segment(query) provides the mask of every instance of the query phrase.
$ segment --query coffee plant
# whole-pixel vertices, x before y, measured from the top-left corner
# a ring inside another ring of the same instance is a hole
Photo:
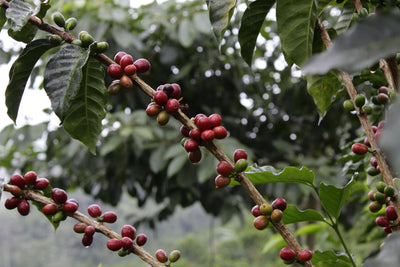
[[[140,57],[126,49],[111,50],[108,42],[99,38],[89,29],[80,28],[80,19],[52,9],[53,1],[1,0],[0,27],[6,29],[10,37],[26,44],[11,67],[5,96],[8,116],[16,122],[23,94],[29,79],[37,76],[37,65],[43,64],[43,87],[51,102],[52,111],[57,115],[69,139],[76,139],[86,146],[95,161],[98,153],[105,155],[110,151],[101,150],[101,139],[104,132],[104,119],[111,113],[109,103],[116,100],[129,102],[133,101],[147,108],[130,114],[135,120],[144,114],[158,122],[156,128],[136,133],[138,150],[143,150],[147,135],[171,130],[167,124],[179,122],[179,130],[173,128],[174,136],[181,135],[182,140],[176,144],[169,143],[175,150],[160,149],[150,155],[150,167],[157,179],[162,180],[177,176],[176,185],[186,181],[177,175],[188,161],[205,171],[205,178],[216,175],[208,185],[198,184],[196,188],[179,186],[181,206],[194,203],[193,197],[204,193],[208,196],[241,194],[252,208],[248,213],[254,216],[253,225],[257,230],[272,229],[285,243],[277,255],[286,264],[298,264],[306,266],[369,266],[383,264],[384,260],[395,266],[397,258],[385,256],[396,244],[400,210],[398,170],[398,101],[396,97],[399,85],[398,54],[399,40],[400,2],[395,0],[349,0],[345,1],[315,0],[273,0],[237,1],[233,0],[205,1],[209,21],[221,53],[235,21],[240,21],[237,37],[242,59],[252,68],[254,55],[266,52],[266,44],[259,45],[259,35],[268,40],[270,28],[275,27],[286,63],[294,70],[301,70],[304,79],[298,83],[306,83],[307,91],[314,101],[322,125],[332,109],[341,107],[339,121],[345,116],[361,125],[362,133],[355,133],[344,127],[339,133],[349,130],[351,138],[331,149],[343,153],[339,160],[344,166],[345,182],[341,185],[320,180],[310,168],[291,166],[279,168],[263,164],[262,160],[254,160],[253,152],[238,143],[227,142],[240,130],[229,130],[233,120],[221,112],[196,109],[185,95],[193,94],[202,101],[214,101],[214,93],[228,99],[229,87],[203,92],[190,90],[190,84],[162,81],[151,86],[141,78],[150,75],[163,78],[163,70],[149,58]],[[83,247],[90,247],[99,232],[108,238],[105,246],[122,257],[132,253],[152,266],[173,266],[183,255],[176,249],[167,250],[160,248],[152,255],[142,247],[148,242],[145,234],[137,234],[135,226],[125,225],[117,232],[110,229],[119,217],[114,211],[104,211],[97,203],[87,207],[88,216],[84,214],[77,200],[69,199],[66,191],[53,185],[47,178],[41,178],[40,169],[27,171],[24,175],[16,173],[5,179],[1,189],[10,193],[4,204],[6,209],[16,209],[22,217],[30,214],[32,205],[36,206],[56,229],[65,220],[71,217],[77,221],[72,230],[81,236]],[[369,219],[368,231],[381,227],[382,252],[375,258],[360,258],[355,256],[345,237],[346,221],[340,220],[348,201],[356,197],[359,202],[346,209],[364,209]],[[309,206],[299,205],[282,195],[272,199],[262,194],[264,185],[277,183],[294,184],[314,197]],[[314,236],[322,225],[333,232],[341,248],[318,248],[311,242],[303,243],[290,224],[298,225],[302,222],[310,222],[302,231]],[[210,211],[230,205],[229,197],[204,199],[202,205]],[[190,33],[190,27],[181,25],[179,38],[182,45],[188,48],[196,42]],[[114,177],[109,177],[108,195],[119,194],[124,181],[113,181]],[[127,183],[130,193],[143,203],[137,186]],[[130,148],[119,141],[113,141],[119,143],[111,149],[121,153]],[[215,158],[213,168],[201,167],[211,154]],[[160,187],[155,198],[162,198],[170,193]],[[172,211],[167,209],[159,213],[159,220],[167,217]],[[255,150],[256,156],[269,147],[258,146]],[[140,155],[133,164],[141,164],[142,151],[133,151]],[[195,75],[196,71],[188,68],[182,75]],[[94,182],[87,182],[83,187],[89,192]],[[139,180],[142,188],[151,191],[144,180]],[[274,11],[277,17],[270,21],[267,15]],[[301,108],[308,109],[311,103],[299,103]],[[312,143],[298,144],[304,151]],[[193,10],[204,13],[203,9],[193,4]],[[164,58],[164,63],[174,64],[173,60]],[[194,24],[204,23],[198,16]],[[322,144],[312,144],[317,151]],[[168,160],[163,160],[163,154],[169,154]],[[75,160],[85,163],[85,159],[79,157]],[[142,177],[151,176],[141,170]],[[235,104],[228,101],[228,110]],[[244,143],[250,144],[253,134]],[[321,149],[320,154],[327,153],[328,149]],[[232,75],[235,71],[225,64]],[[193,23],[187,17],[184,23]],[[332,136],[338,132],[326,131]],[[119,140],[126,136],[113,136]],[[166,174],[161,172],[168,165]],[[300,101],[295,96],[291,101]],[[305,133],[310,136],[317,132]]]

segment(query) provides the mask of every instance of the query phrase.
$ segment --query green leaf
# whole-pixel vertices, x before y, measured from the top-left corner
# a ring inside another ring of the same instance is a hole
[[[318,15],[320,15],[333,0],[319,0],[317,1],[318,3]]]
[[[94,155],[96,151],[96,143],[101,132],[102,128],[102,121],[106,115],[105,107],[107,100],[107,89],[104,82],[105,73],[103,68],[97,60],[90,58],[83,69],[81,82],[78,92],[71,102],[66,114],[63,124],[64,128],[73,138],[77,139],[87,146]]]
[[[317,9],[316,0],[277,0],[276,12],[278,31],[281,40],[283,52],[288,59],[287,61],[292,61],[300,66],[312,55],[312,47],[315,25],[317,21]]]
[[[337,219],[339,218],[341,210],[346,200],[350,197],[351,191],[351,187],[355,184],[355,180],[351,179],[343,188],[338,188],[332,185],[326,185],[323,183],[320,184],[319,191],[319,197],[323,206],[327,213]]]
[[[189,19],[185,19],[180,23],[179,28],[178,34],[179,40],[180,42],[183,47],[187,47],[191,46],[195,38],[196,34],[194,29],[195,29],[193,24]]]
[[[6,14],[6,10],[4,8],[0,8],[0,31],[6,22],[7,20]]]
[[[277,249],[283,247],[287,244],[286,243],[280,234],[274,234],[272,237],[268,238],[268,241],[264,246],[262,250],[262,252],[263,254],[272,251],[279,250]]]
[[[14,40],[22,42],[27,43],[31,42],[34,38],[37,32],[37,27],[32,24],[28,23],[29,24],[25,24],[20,31],[14,31],[13,29],[9,29],[8,31],[8,35],[14,39]]]
[[[266,15],[274,4],[276,0],[258,0],[249,4],[248,8],[247,8],[242,17],[241,24],[238,35],[240,46],[241,44],[241,54],[243,58],[247,64],[251,65],[252,60],[257,38],[260,32],[260,30],[265,20]]]
[[[312,260],[311,260],[314,266],[317,267],[348,267],[352,266],[350,259],[345,255],[342,253],[336,253],[331,250],[325,251],[316,250],[313,254]]]
[[[326,230],[327,225],[326,224],[324,225],[319,223],[317,224],[308,224],[302,227],[295,232],[295,236],[304,235],[315,234],[323,231]]]
[[[9,75],[10,79],[5,93],[6,99],[6,105],[8,109],[8,115],[15,123],[16,120],[21,99],[29,77],[36,63],[44,53],[54,46],[46,39],[38,39],[28,44],[24,49],[12,66]]]
[[[282,219],[285,224],[289,224],[298,222],[309,221],[324,221],[324,219],[322,215],[316,211],[311,209],[308,209],[304,211],[299,210],[295,205],[288,205],[286,209],[284,210]]]
[[[170,178],[179,172],[187,161],[188,161],[187,156],[183,154],[180,155],[172,159],[168,166],[167,173],[167,177]]]
[[[303,184],[314,187],[313,183],[315,178],[314,173],[305,167],[299,169],[295,167],[287,167],[283,170],[277,170],[271,166],[267,166],[259,167],[251,166],[250,170],[245,172],[247,176],[253,184],[278,183],[278,182],[289,183],[296,183]],[[233,180],[232,180],[231,184],[237,185],[239,183]]]
[[[14,0],[10,2],[9,7],[6,11],[6,16],[9,20],[10,29],[14,31],[20,31],[27,23],[29,19],[35,12],[31,5],[28,3],[21,0]]]
[[[229,24],[229,22],[233,14],[234,8],[236,5],[236,0],[206,0],[207,5],[209,10],[209,17],[213,28],[214,34],[216,37],[218,42],[220,43]]]
[[[355,10],[355,6],[353,2],[349,1],[348,0],[342,8],[341,13],[341,14],[338,19],[333,28],[336,30],[337,34],[341,34],[347,31],[351,24],[353,17],[354,12]]]
[[[82,69],[86,62],[89,56],[89,51],[81,48],[77,46],[68,44],[62,47],[47,64],[44,75],[44,88],[51,101],[52,107],[56,114],[60,119],[63,122],[72,100],[74,99],[78,92],[82,78]]]
[[[161,146],[151,152],[149,159],[150,167],[151,171],[155,173],[159,173],[165,166],[167,162],[167,158],[165,156],[165,147]]]
[[[313,57],[307,62],[302,70],[304,74],[324,74],[333,69],[339,69],[350,72],[354,72],[359,71],[374,64],[383,58],[399,52],[400,40],[400,27],[398,27],[400,20],[400,12],[394,12],[392,13],[381,13],[369,17],[362,20],[357,23],[350,29],[343,34],[339,36],[333,41],[332,46],[323,53]]]
[[[314,102],[318,109],[321,120],[325,115],[330,108],[335,98],[337,92],[341,87],[341,81],[333,71],[324,76],[307,76],[307,90],[309,94],[313,97]]]

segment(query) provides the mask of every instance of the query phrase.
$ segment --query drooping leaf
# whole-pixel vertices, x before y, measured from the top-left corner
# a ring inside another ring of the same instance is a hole
[[[0,8],[0,31],[6,22],[7,20],[6,14],[6,10],[4,8]]]
[[[331,72],[326,75],[322,76],[312,75],[314,76],[307,76],[307,90],[309,94],[313,97],[314,102],[318,109],[321,120],[325,115],[330,108],[335,98],[336,94],[341,87],[341,81],[338,77],[334,72]]]
[[[396,267],[399,265],[400,259],[400,254],[398,253],[398,249],[400,245],[400,234],[397,232],[392,234],[385,239],[385,242],[383,248],[382,248],[377,256],[373,258],[367,259],[364,264],[365,267],[385,266],[386,267]]]
[[[102,121],[106,115],[105,107],[107,100],[107,89],[104,82],[105,71],[97,60],[90,58],[82,70],[82,79],[77,94],[72,99],[63,122],[63,126],[68,133],[74,138],[77,139],[87,146],[94,155],[96,151],[96,143],[101,132],[102,128]]]
[[[283,51],[288,60],[293,62],[300,66],[312,55],[312,46],[315,26],[317,19],[317,7],[316,0],[278,0],[276,7],[276,12],[278,31],[281,41]]]
[[[242,57],[246,62],[247,64],[251,65],[252,60],[257,38],[266,16],[270,9],[275,4],[275,0],[258,0],[249,4],[248,8],[247,8],[242,17],[241,24],[238,35],[240,46],[241,44],[241,53]]]
[[[35,14],[34,10],[30,4],[24,1],[20,0],[14,0],[10,2],[9,7],[6,11],[6,17],[8,18],[10,27],[13,31],[20,31],[27,23],[30,17]]]
[[[311,260],[314,266],[319,267],[348,267],[353,266],[351,263],[350,259],[343,253],[336,253],[331,250],[324,251],[316,250],[313,254],[312,260]]]
[[[194,26],[190,19],[184,19],[180,24],[178,34],[179,40],[182,46],[187,47],[191,46],[194,40],[195,36],[196,35]]]
[[[37,31],[38,31],[37,27],[32,24],[28,23],[24,25],[21,30],[17,31],[12,30],[14,29],[9,29],[8,31],[8,35],[14,39],[14,40],[26,43],[28,43],[32,41],[36,35]]]
[[[38,39],[28,44],[24,49],[12,66],[10,70],[9,76],[10,80],[5,93],[6,97],[6,105],[8,109],[8,115],[15,123],[16,120],[20,103],[25,87],[32,70],[36,63],[43,54],[51,48],[55,46],[46,39]]]
[[[45,16],[47,12],[51,7],[49,1],[41,1],[41,2],[35,9],[35,14],[38,18],[43,19]]]
[[[324,221],[324,219],[322,215],[316,211],[311,209],[309,209],[302,211],[298,209],[295,205],[288,205],[286,209],[284,210],[284,214],[282,219],[285,224],[289,224],[298,222],[307,221]]]
[[[314,173],[305,167],[299,169],[295,167],[287,167],[283,170],[278,170],[270,166],[266,166],[258,167],[251,166],[250,170],[245,172],[247,176],[253,184],[277,183],[281,182],[286,183],[295,183],[304,184],[309,186],[313,186],[313,184],[315,177]],[[239,183],[232,179],[231,185],[236,185]]]
[[[234,8],[236,5],[236,0],[206,0],[207,5],[209,10],[209,17],[213,28],[214,34],[216,37],[218,42],[220,43],[228,26],[234,10]]]
[[[336,30],[337,34],[341,34],[348,30],[349,26],[350,27],[355,9],[355,5],[351,1],[348,1],[343,5],[342,9],[341,14],[338,19],[336,23],[334,25],[334,29]]]
[[[47,64],[44,75],[44,88],[51,101],[52,107],[56,114],[60,119],[62,123],[72,101],[78,93],[82,78],[82,67],[86,64],[89,54],[88,50],[85,50],[77,46],[68,44],[62,47]]]
[[[338,188],[332,185],[327,185],[321,182],[319,189],[319,196],[322,205],[328,214],[332,216],[337,219],[339,218],[341,210],[345,202],[350,196],[352,187],[355,183],[355,179],[351,179],[343,188]]]
[[[339,69],[350,72],[359,71],[374,64],[381,59],[399,52],[400,40],[400,29],[398,26],[400,22],[400,12],[393,12],[391,13],[377,14],[360,21],[343,34],[339,36],[333,41],[332,46],[323,53],[313,57],[307,62],[302,70],[304,74],[324,74],[333,69]]]

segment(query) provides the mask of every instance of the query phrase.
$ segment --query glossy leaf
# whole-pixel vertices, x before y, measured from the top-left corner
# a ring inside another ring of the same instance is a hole
[[[307,221],[324,221],[324,219],[322,215],[316,211],[311,209],[309,209],[302,211],[298,209],[295,205],[288,205],[286,209],[284,210],[284,214],[282,219],[285,224],[289,224],[298,222]]]
[[[37,32],[37,27],[32,24],[28,23],[27,23],[18,31],[14,31],[13,29],[9,29],[8,31],[8,35],[14,39],[14,40],[22,42],[27,43],[31,42],[34,38]]]
[[[346,200],[350,197],[351,191],[351,187],[355,184],[355,180],[353,178],[349,183],[342,188],[338,188],[332,185],[327,185],[321,182],[319,189],[319,196],[322,205],[328,214],[332,216],[337,219],[339,218],[341,210]]]
[[[179,28],[178,34],[179,40],[183,47],[187,47],[191,46],[193,42],[196,35],[195,30],[193,23],[189,19],[185,19],[180,23]]]
[[[73,99],[72,98],[64,120],[63,125],[65,129],[73,138],[77,139],[87,146],[94,155],[96,151],[96,143],[101,132],[102,128],[102,121],[106,115],[105,107],[107,100],[107,89],[104,82],[105,71],[97,60],[90,58],[82,70],[83,70],[81,82],[77,93]]]
[[[52,107],[58,117],[59,117],[62,123],[64,120],[72,100],[77,95],[82,79],[82,69],[88,58],[89,54],[88,50],[84,50],[78,46],[72,45],[66,45],[59,50],[47,64],[44,75],[44,88],[51,101]]]
[[[222,42],[221,41],[228,26],[230,20],[233,14],[234,8],[236,5],[236,0],[206,0],[207,5],[209,10],[209,15],[213,30],[218,42]]]
[[[242,57],[246,62],[247,64],[251,65],[257,38],[260,32],[260,30],[265,20],[267,14],[271,8],[275,4],[275,0],[258,0],[249,4],[248,8],[245,11],[242,18],[238,36],[241,47],[241,53]]]
[[[344,254],[342,253],[338,254],[334,252],[331,250],[323,251],[317,250],[313,252],[312,262],[315,267],[348,267],[352,266],[350,259]]]
[[[292,61],[300,66],[312,55],[312,46],[315,26],[317,19],[317,6],[315,0],[278,0],[276,7],[276,12],[278,31],[281,40],[282,48],[288,61]]]
[[[306,64],[303,69],[303,74],[324,74],[333,69],[339,69],[350,72],[359,71],[376,63],[381,59],[396,53],[399,51],[400,39],[400,29],[398,26],[400,22],[400,13],[389,13],[374,15],[358,22],[350,29],[343,34],[339,36],[333,41],[332,46],[323,53],[312,57]]]
[[[295,167],[287,167],[283,170],[278,170],[270,166],[266,166],[258,167],[251,166],[250,170],[245,172],[247,176],[253,184],[278,183],[282,182],[283,183],[294,183],[305,184],[309,186],[313,186],[313,184],[315,177],[314,173],[305,167],[299,169]],[[239,183],[233,180],[231,184],[237,184]]]
[[[27,45],[11,67],[9,75],[10,80],[5,93],[6,97],[6,105],[8,109],[8,115],[15,123],[16,121],[21,99],[29,77],[36,63],[44,53],[54,46],[46,39],[39,39],[32,42]]]
[[[307,90],[309,94],[313,97],[314,102],[318,109],[321,120],[325,115],[330,108],[335,98],[336,94],[341,87],[341,81],[333,71],[324,76],[307,76]]]
[[[342,8],[342,12],[337,21],[334,25],[334,29],[336,30],[337,34],[341,34],[348,30],[349,26],[350,27],[353,17],[354,12],[355,10],[355,6],[353,2],[349,1],[348,0]]]

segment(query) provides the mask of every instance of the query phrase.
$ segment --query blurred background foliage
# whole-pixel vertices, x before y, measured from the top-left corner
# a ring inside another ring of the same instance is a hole
[[[306,166],[315,172],[317,181],[337,185],[344,184],[353,172],[363,170],[363,162],[357,157],[341,159],[349,150],[349,142],[360,136],[358,118],[344,112],[341,103],[345,94],[340,90],[331,109],[321,122],[319,115],[296,66],[287,66],[281,51],[273,11],[268,15],[259,36],[252,66],[248,66],[241,57],[237,37],[241,17],[246,7],[245,1],[239,5],[221,44],[217,43],[212,33],[204,0],[155,2],[138,8],[131,8],[128,1],[102,1],[66,0],[52,2],[52,11],[59,10],[67,17],[78,17],[78,26],[73,34],[85,29],[98,40],[105,40],[110,44],[109,57],[122,50],[132,54],[134,58],[145,57],[152,63],[150,72],[140,76],[154,88],[163,83],[179,83],[183,91],[183,102],[190,105],[188,115],[220,113],[231,137],[218,143],[230,156],[236,148],[247,148],[253,163],[281,168],[288,166]],[[104,121],[104,129],[98,144],[97,155],[92,155],[83,145],[69,137],[61,127],[55,127],[47,122],[36,125],[27,125],[17,129],[11,125],[0,131],[0,164],[3,175],[34,170],[41,176],[49,178],[54,186],[84,193],[113,206],[124,205],[123,201],[134,201],[135,208],[123,210],[128,222],[137,225],[142,223],[151,228],[183,207],[194,206],[205,211],[201,218],[210,218],[206,213],[216,217],[223,223],[230,221],[234,222],[227,231],[234,231],[237,235],[221,248],[209,247],[192,235],[180,241],[189,253],[209,254],[212,249],[217,250],[212,266],[241,266],[245,265],[260,266],[260,262],[251,262],[261,255],[257,253],[247,258],[231,253],[238,246],[245,248],[260,247],[271,233],[254,236],[241,228],[241,222],[247,221],[245,229],[251,228],[247,212],[254,204],[240,187],[216,190],[214,183],[216,160],[204,151],[201,163],[193,166],[187,159],[187,154],[181,146],[178,122],[172,121],[161,129],[153,119],[147,117],[144,110],[151,99],[137,89],[110,97],[108,107],[109,113]],[[311,192],[297,185],[270,184],[257,186],[266,199],[272,200],[276,197],[285,197],[289,203],[296,203],[301,208],[319,208]],[[366,243],[375,239],[364,227],[352,228],[356,220],[371,222],[363,209],[367,202],[365,186],[361,185],[352,197],[352,203],[343,212],[341,219],[348,230],[369,233],[368,238],[359,242]],[[334,246],[338,245],[330,233],[324,233],[308,244],[323,244],[327,241]],[[30,85],[40,83],[46,59],[36,66]],[[17,51],[3,49],[0,53],[1,63],[7,63]],[[232,257],[240,258],[241,262],[218,264],[227,258]],[[358,256],[366,257],[376,244],[361,252]],[[202,260],[196,265],[192,256],[189,266],[206,266]],[[364,80],[357,76],[361,87]],[[112,81],[106,77],[106,85]],[[150,202],[151,209],[146,206]]]

